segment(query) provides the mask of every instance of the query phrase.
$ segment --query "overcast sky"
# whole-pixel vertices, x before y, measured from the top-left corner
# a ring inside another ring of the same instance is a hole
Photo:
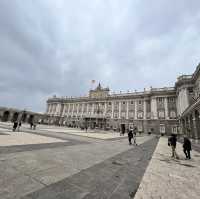
[[[112,91],[142,90],[151,86],[156,87],[173,86],[178,75],[193,73],[200,60],[200,0],[97,0],[0,0],[0,106],[15,107],[43,112],[46,108],[46,99],[54,94],[61,96],[78,96],[87,94],[91,86],[91,80],[100,81],[103,86],[109,86]]]

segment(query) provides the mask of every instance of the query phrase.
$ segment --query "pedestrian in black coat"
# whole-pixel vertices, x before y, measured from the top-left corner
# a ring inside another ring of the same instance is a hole
[[[13,131],[15,131],[18,125],[18,122],[16,120],[13,125]]]
[[[172,152],[172,157],[178,159],[179,159],[179,157],[177,153],[176,152],[176,145],[177,139],[175,134],[171,134],[171,135],[168,140],[168,146],[171,146]]]
[[[186,159],[191,159],[190,152],[192,150],[191,145],[191,141],[188,139],[190,138],[184,137],[183,150],[186,156]]]
[[[133,137],[133,130],[131,128],[128,133],[129,146],[130,145],[132,144],[132,141],[131,141]]]

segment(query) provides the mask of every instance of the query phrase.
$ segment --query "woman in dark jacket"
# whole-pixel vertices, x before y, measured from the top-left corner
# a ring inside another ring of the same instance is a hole
[[[186,159],[191,159],[190,152],[192,150],[191,145],[191,141],[186,137],[184,137],[183,150],[186,156]]]

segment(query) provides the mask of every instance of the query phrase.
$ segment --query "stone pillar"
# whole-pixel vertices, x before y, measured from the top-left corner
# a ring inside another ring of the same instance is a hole
[[[127,101],[126,116],[127,121],[129,118],[129,102],[131,101]]]
[[[112,108],[111,117],[113,120],[114,115],[113,117],[114,113],[114,102],[112,100],[111,104],[112,102]]]
[[[181,129],[182,133],[181,131],[182,134],[186,134],[186,130],[185,119],[181,119]]]
[[[121,119],[121,100],[119,103],[119,119]]]
[[[137,117],[137,100],[135,100],[135,114],[134,118],[136,121]]]
[[[167,98],[168,100],[167,96],[164,100],[165,114],[165,119],[169,120],[169,115],[168,106],[168,102]]]
[[[68,104],[68,117],[70,114],[70,110],[71,104]]]
[[[79,108],[80,104],[78,102],[77,111],[77,115],[79,115]]]
[[[93,102],[92,106],[91,115],[94,115],[94,108],[95,104]]]
[[[190,115],[188,118],[189,130],[190,128],[189,136],[193,138],[193,120]]]
[[[146,120],[147,116],[147,103],[145,99],[144,100],[144,120]]]
[[[199,121],[195,114],[195,111],[193,114],[193,123],[194,137],[196,139],[200,138],[199,137],[198,133],[200,129],[199,128],[199,124],[198,123]]]
[[[158,119],[157,108],[157,101],[156,97],[152,97],[151,102],[151,109],[152,113],[151,111],[152,115],[151,113],[151,119]]]
[[[83,117],[84,109],[85,105],[86,104],[82,103],[81,116],[82,117]]]
[[[88,114],[89,104],[87,102],[86,107],[86,114]]]
[[[104,114],[103,112],[104,116],[106,116],[107,110],[107,102],[105,102]]]
[[[75,105],[73,102],[72,107],[72,117],[74,115],[74,111]]]

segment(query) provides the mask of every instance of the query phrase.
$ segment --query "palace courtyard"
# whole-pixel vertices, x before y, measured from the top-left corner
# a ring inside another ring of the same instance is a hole
[[[138,146],[128,145],[127,134],[120,136],[118,132],[106,132],[95,130],[86,132],[78,129],[74,129],[52,126],[38,125],[35,130],[31,130],[28,125],[23,124],[20,132],[12,132],[12,123],[0,122],[0,198],[7,199],[21,198],[26,199],[98,199],[103,198],[107,199],[150,198],[181,198],[197,198],[200,194],[199,188],[200,166],[200,157],[198,144],[193,144],[197,147],[192,152],[192,161],[184,160],[180,142],[177,149],[180,156],[180,160],[174,160],[170,158],[170,149],[167,145],[167,138],[159,138],[153,135],[138,135],[137,140]]]

